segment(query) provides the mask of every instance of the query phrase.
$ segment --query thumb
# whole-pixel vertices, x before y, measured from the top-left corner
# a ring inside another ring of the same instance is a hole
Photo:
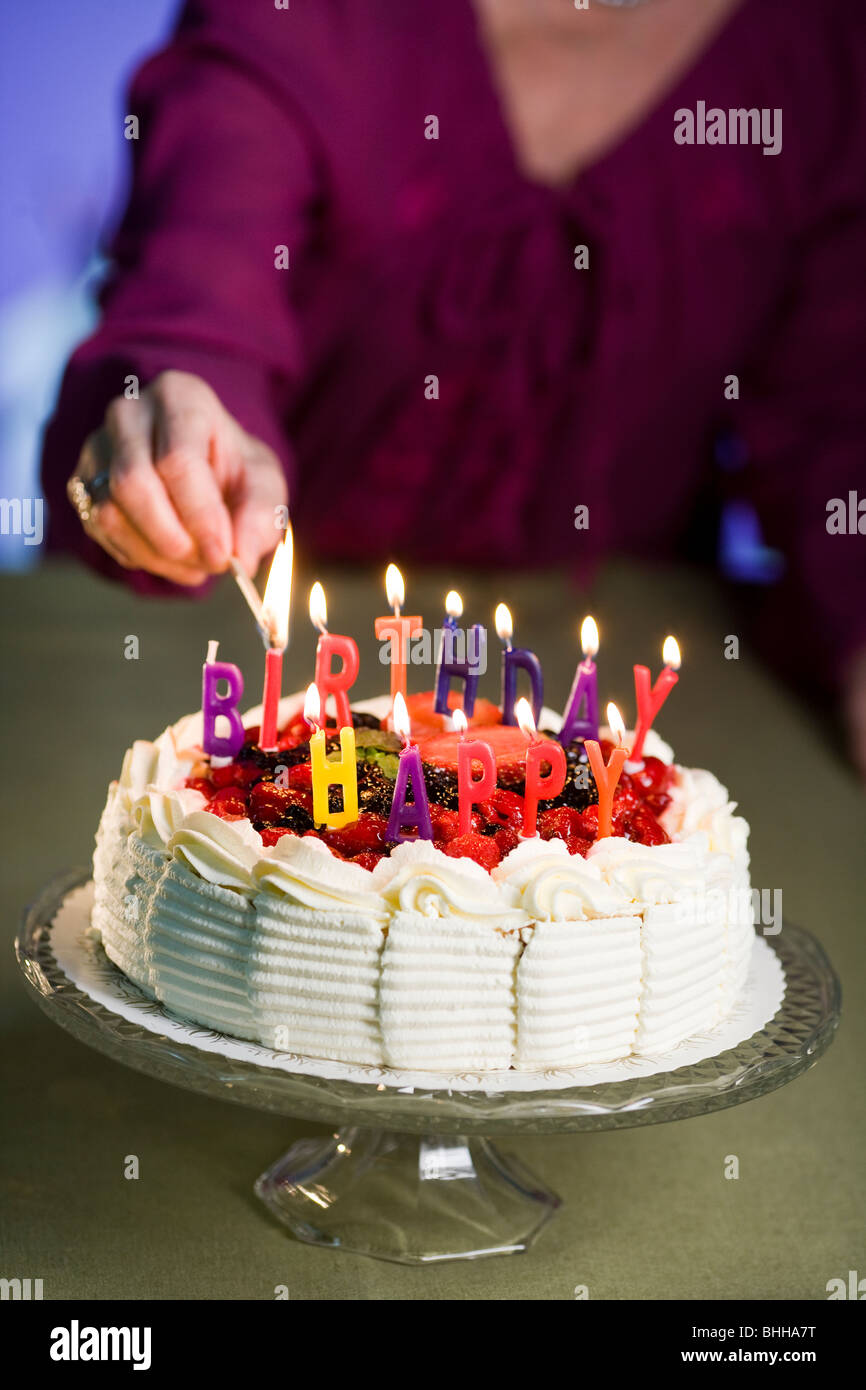
[[[244,484],[231,509],[234,551],[248,575],[254,576],[263,557],[272,553],[284,532],[287,515],[288,490],[282,468],[274,455],[267,451],[267,456],[259,455],[246,463]]]

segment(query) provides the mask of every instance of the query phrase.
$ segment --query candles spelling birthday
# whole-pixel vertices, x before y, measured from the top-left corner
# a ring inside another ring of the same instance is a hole
[[[292,532],[290,526],[274,555],[262,603],[262,619],[270,640],[270,645],[266,653],[265,672],[259,745],[265,751],[275,751],[278,740],[278,718],[281,689],[283,655],[288,642],[293,554]]]
[[[351,727],[352,721],[348,692],[358,677],[360,659],[357,645],[351,637],[331,634],[327,630],[327,609],[325,592],[318,580],[312,587],[309,598],[309,612],[311,621],[320,632],[316,655],[315,680],[321,699],[323,725],[327,723],[328,699],[333,695],[336,714],[336,728]],[[335,660],[340,664],[335,668]]]
[[[513,627],[512,617],[508,606],[500,602],[495,611],[494,621],[497,633],[503,644],[502,681],[502,723],[509,725],[518,725],[515,709],[518,671],[524,670],[529,678],[532,699],[531,703],[534,721],[536,725],[540,719],[543,702],[543,675],[541,665],[536,655],[528,649],[516,648],[512,645]]]
[[[625,727],[616,705],[610,702],[607,707],[607,720],[618,746],[612,749],[606,764],[597,741],[588,739],[584,743],[598,791],[598,839],[609,837],[612,832],[612,811],[613,797],[625,763],[629,757],[629,751],[625,746]]]
[[[599,647],[599,637],[597,625],[591,616],[586,616],[581,627],[580,639],[584,658],[578,665],[564,714],[558,741],[566,748],[577,738],[598,739],[599,714],[598,708],[597,671],[594,659]]]
[[[463,680],[463,710],[470,719],[474,710],[486,634],[481,624],[474,624],[466,634],[458,626],[463,610],[462,597],[453,589],[445,596],[446,616],[443,625],[442,644],[437,673],[434,706],[435,713],[450,714],[449,698],[452,679]]]
[[[202,669],[202,697],[203,731],[202,747],[205,753],[216,759],[231,759],[243,745],[245,734],[237,706],[243,694],[244,684],[241,670],[235,664],[217,661],[218,642],[213,640],[208,643],[206,660]],[[219,734],[216,721],[221,717],[227,721],[227,731]],[[226,682],[227,692],[220,695],[218,688],[220,681]]]
[[[457,754],[458,802],[458,830],[461,835],[469,833],[471,829],[473,805],[489,798],[496,788],[496,763],[493,751],[489,744],[478,739],[466,739],[468,724],[463,710],[455,710],[453,714],[453,726],[460,736]],[[475,763],[480,764],[481,772],[479,777],[474,776]]]
[[[410,721],[404,697],[399,692],[394,699],[393,726],[404,745],[399,757],[398,767],[387,830],[387,840],[402,841],[412,839],[432,840],[433,833],[425,780],[419,747],[410,743]],[[412,799],[406,799],[410,790]]]
[[[392,704],[397,694],[402,693],[405,697],[407,689],[406,674],[409,641],[422,627],[421,616],[402,616],[401,611],[405,598],[405,588],[402,574],[396,565],[390,563],[386,571],[385,585],[388,604],[393,610],[393,615],[375,619],[375,633],[378,640],[390,639],[391,696]]]
[[[313,820],[316,825],[337,829],[358,820],[357,766],[354,730],[350,727],[342,727],[339,732],[341,752],[340,759],[327,759],[326,736],[322,723],[323,715],[320,694],[316,685],[312,683],[307,690],[304,707],[304,718],[315,730],[309,741],[313,803]],[[330,789],[333,785],[342,788],[342,810],[330,810]]]
[[[524,838],[534,837],[537,832],[537,813],[539,801],[554,799],[562,792],[567,774],[567,764],[564,750],[558,742],[538,737],[532,709],[527,698],[521,697],[515,703],[516,722],[528,740],[525,767],[524,818],[520,835]]]
[[[638,718],[630,760],[635,763],[641,762],[645,737],[661,707],[679,678],[677,673],[681,664],[681,656],[679,646],[675,638],[668,635],[663,644],[662,658],[665,664],[654,685],[650,686],[651,676],[649,668],[641,665],[634,665],[634,677]]]

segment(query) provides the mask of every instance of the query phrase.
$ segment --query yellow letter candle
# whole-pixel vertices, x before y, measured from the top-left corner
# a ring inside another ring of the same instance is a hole
[[[303,714],[310,724],[317,726],[309,741],[310,753],[314,824],[338,829],[358,820],[357,766],[354,728],[344,727],[339,730],[341,750],[340,758],[328,760],[326,752],[326,734],[320,723],[322,716],[319,692],[314,682],[308,689]],[[334,785],[342,787],[343,807],[342,811],[329,811],[329,788]]]

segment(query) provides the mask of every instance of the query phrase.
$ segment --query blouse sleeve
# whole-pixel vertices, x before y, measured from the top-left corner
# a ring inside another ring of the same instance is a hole
[[[315,190],[311,144],[302,113],[293,110],[262,50],[262,35],[244,27],[243,8],[218,3],[189,5],[169,46],[143,65],[132,83],[127,110],[138,119],[138,139],[133,141],[133,181],[126,213],[110,248],[111,272],[101,296],[102,316],[97,330],[71,357],[43,446],[43,484],[49,507],[51,544],[75,550],[103,573],[126,580],[142,591],[167,592],[175,588],[154,576],[122,571],[84,534],[65,497],[65,486],[86,435],[100,424],[109,399],[123,393],[125,377],[134,374],[143,386],[164,369],[184,370],[202,376],[245,430],[267,443],[281,459],[291,484],[292,458],[283,423],[301,367],[301,348],[291,301],[292,268],[306,245]]]

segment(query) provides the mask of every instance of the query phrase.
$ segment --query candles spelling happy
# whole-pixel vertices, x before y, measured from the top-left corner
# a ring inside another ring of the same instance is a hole
[[[528,649],[516,648],[512,645],[513,625],[510,610],[503,602],[496,607],[494,620],[497,633],[504,646],[502,669],[502,723],[515,726],[518,722],[515,710],[518,671],[523,669],[529,677],[533,718],[536,725],[540,719],[543,702],[543,672],[537,656]]]
[[[232,759],[243,745],[245,732],[237,707],[243,694],[244,684],[241,670],[235,664],[217,661],[218,642],[213,640],[208,643],[207,655],[202,670],[203,751],[214,759]],[[217,734],[217,720],[220,716],[228,721],[228,734]],[[220,681],[226,682],[227,690],[225,694],[218,693],[218,685]]]
[[[664,640],[662,656],[665,665],[654,685],[650,687],[651,677],[649,667],[634,665],[634,676],[638,717],[633,746],[630,755],[630,761],[636,764],[641,762],[645,737],[661,707],[678,679],[678,672],[681,662],[680,648],[674,637],[669,636]]]
[[[400,570],[392,563],[387,567],[385,583],[387,599],[394,615],[375,619],[375,634],[378,640],[390,639],[391,694],[392,704],[398,693],[406,695],[406,670],[409,640],[422,628],[421,616],[402,616],[401,611],[405,598],[405,587]]]
[[[610,702],[607,707],[608,725],[616,738],[618,746],[612,749],[609,759],[605,764],[598,741],[589,739],[585,741],[585,747],[598,791],[598,839],[609,837],[612,832],[612,809],[613,797],[625,763],[629,757],[629,751],[625,746],[625,727],[616,705]]]
[[[594,659],[599,647],[599,637],[597,625],[591,616],[587,616],[582,624],[580,637],[584,660],[578,665],[566,707],[559,736],[560,743],[566,748],[577,738],[597,739],[599,719],[598,709],[597,670]],[[585,704],[585,714],[581,715],[581,709]]]
[[[324,590],[318,580],[311,589],[309,600],[310,619],[320,634],[316,652],[315,683],[320,694],[323,724],[327,722],[328,697],[333,694],[336,710],[336,728],[352,727],[352,720],[348,692],[358,676],[360,660],[357,644],[351,637],[329,634],[327,627],[327,608]],[[341,664],[334,670],[335,659]]]
[[[452,679],[461,679],[464,683],[462,708],[469,719],[473,715],[481,666],[483,645],[486,635],[482,626],[478,624],[473,625],[468,634],[460,634],[458,623],[463,611],[462,597],[452,589],[446,597],[446,617],[443,624],[442,646],[437,671],[434,705],[434,712],[446,715],[450,713],[449,696]],[[468,638],[473,649],[472,654],[465,650],[461,661],[455,650],[459,638],[466,642]]]
[[[327,759],[326,736],[322,723],[323,714],[320,695],[316,684],[312,683],[307,690],[304,707],[304,717],[315,730],[309,741],[313,803],[313,820],[316,825],[337,829],[358,820],[357,767],[354,730],[350,727],[342,727],[339,732],[341,751],[340,759]],[[342,788],[342,810],[334,811],[329,810],[329,788],[336,785]]]
[[[528,741],[525,765],[524,815],[523,826],[520,833],[522,838],[534,837],[537,832],[537,812],[539,800],[552,800],[562,792],[567,774],[567,765],[565,753],[561,745],[554,740],[539,738],[531,706],[524,696],[516,701],[515,712],[517,723]]]
[[[433,840],[433,832],[422,762],[419,748],[410,742],[410,721],[404,697],[398,692],[394,700],[393,719],[394,731],[402,739],[404,746],[399,756],[398,769],[386,835],[388,840],[401,841],[416,839]],[[412,800],[407,801],[407,793],[411,788]]]
[[[265,672],[259,745],[265,751],[275,751],[278,740],[278,717],[282,678],[283,655],[288,642],[293,553],[292,531],[289,526],[282,541],[275,551],[262,603],[262,616],[271,644],[266,653]]]

